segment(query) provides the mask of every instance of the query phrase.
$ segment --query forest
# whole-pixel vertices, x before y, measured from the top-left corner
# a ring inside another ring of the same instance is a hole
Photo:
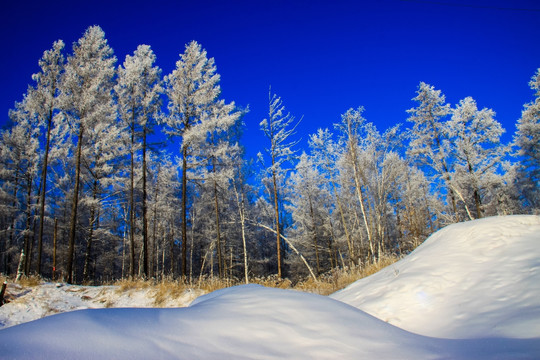
[[[480,109],[474,99],[468,96],[454,105],[448,104],[442,91],[421,81],[412,97],[415,104],[404,117],[406,121],[382,132],[364,118],[362,106],[344,111],[339,123],[310,135],[305,149],[300,149],[296,129],[299,119],[287,111],[284,99],[269,90],[267,117],[259,122],[267,141],[256,159],[248,158],[242,145],[243,118],[248,110],[220,99],[220,79],[215,62],[196,41],[187,44],[171,73],[163,76],[150,45],[141,45],[119,65],[101,27],[92,25],[68,52],[60,39],[39,60],[40,71],[32,76],[33,82],[9,114],[9,123],[0,133],[0,274],[19,277],[34,275],[70,283],[100,284],[127,278],[191,280],[201,277],[219,277],[248,282],[259,275],[293,279],[316,278],[338,269],[366,266],[387,256],[405,256],[438,229],[451,223],[498,215],[540,213],[540,69],[530,78],[531,101],[525,104],[510,143],[500,143],[504,130],[491,108]],[[169,148],[164,142],[178,144]]]

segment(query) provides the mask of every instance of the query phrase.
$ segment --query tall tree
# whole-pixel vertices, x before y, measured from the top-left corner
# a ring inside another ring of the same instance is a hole
[[[363,131],[365,119],[362,117],[363,107],[356,109],[349,109],[346,113],[341,116],[342,120],[336,127],[342,132],[342,140],[346,145],[346,161],[352,166],[356,193],[361,211],[362,219],[364,223],[369,245],[372,255],[374,255],[374,250],[373,237],[368,217],[363,187],[367,185],[366,169],[362,168],[359,161],[360,149],[359,145],[361,138],[361,132]],[[354,259],[356,255],[352,249],[351,256]]]
[[[111,93],[113,85],[112,79],[115,73],[115,65],[116,59],[113,54],[113,50],[109,47],[103,31],[99,26],[92,26],[86,30],[83,36],[73,46],[73,54],[68,57],[63,80],[60,87],[62,108],[70,125],[72,136],[76,137],[75,164],[75,177],[72,198],[71,213],[69,229],[69,245],[67,265],[67,279],[68,283],[73,283],[73,267],[76,233],[78,219],[77,214],[80,188],[81,166],[83,147],[87,145],[85,137],[87,129],[93,127],[98,123],[115,116]]]
[[[278,279],[282,277],[281,237],[283,230],[280,223],[281,219],[279,200],[279,180],[286,170],[283,166],[285,162],[292,160],[295,151],[291,148],[299,141],[291,141],[290,137],[295,133],[295,129],[298,123],[294,124],[295,119],[285,108],[280,97],[272,93],[270,88],[269,93],[269,107],[268,118],[261,121],[260,126],[261,129],[270,142],[270,146],[265,149],[271,161],[271,166],[266,170],[270,177],[271,181],[271,197],[273,201],[276,238],[277,270]]]
[[[37,176],[39,164],[39,129],[37,118],[30,113],[26,95],[23,101],[16,103],[16,107],[8,113],[15,126],[9,131],[4,133],[2,144],[6,146],[4,154],[8,158],[2,160],[11,168],[9,181],[12,181],[13,195],[12,207],[16,209],[11,224],[12,229],[16,227],[16,216],[21,216],[20,222],[24,224],[20,230],[23,241],[17,276],[18,281],[22,275],[28,275],[30,270],[32,247],[33,231],[34,199],[34,181]],[[14,240],[12,231],[10,235],[10,244]]]
[[[168,97],[168,115],[164,119],[166,127],[165,132],[171,136],[181,137],[181,144],[180,149],[182,165],[182,267],[181,273],[184,278],[187,273],[187,234],[188,212],[188,172],[202,165],[199,161],[198,152],[205,143],[209,136],[217,130],[225,130],[231,122],[231,114],[234,104],[225,105],[223,101],[218,99],[220,92],[219,82],[220,78],[216,71],[214,59],[207,57],[207,52],[196,42],[194,41],[187,45],[185,51],[177,62],[175,70],[165,78],[166,86],[165,92]]]
[[[414,124],[413,128],[409,131],[410,147],[407,154],[424,166],[435,179],[440,179],[446,186],[452,209],[453,216],[457,215],[456,200],[456,196],[450,185],[452,171],[445,145],[447,130],[446,131],[448,116],[452,112],[449,104],[445,103],[445,96],[431,85],[421,82],[418,87],[417,96],[411,100],[418,102],[418,107],[407,110],[410,116],[407,120]]]
[[[525,104],[522,115],[517,124],[517,131],[514,137],[514,141],[517,148],[517,154],[520,159],[520,186],[527,206],[534,210],[540,209],[540,67],[529,83],[532,90],[535,91],[535,98],[532,102]]]
[[[504,131],[500,123],[494,119],[495,114],[493,110],[485,108],[479,111],[475,99],[468,97],[459,102],[453,112],[452,117],[448,125],[449,148],[451,156],[455,159],[453,180],[451,182],[452,189],[461,199],[470,219],[484,217],[485,193],[496,182],[500,182],[499,167],[507,152],[507,147],[500,144],[500,138]],[[474,205],[474,211],[468,206]],[[470,198],[465,192],[470,192]]]
[[[135,51],[133,56],[127,55],[124,64],[118,69],[118,81],[115,87],[120,116],[130,133],[130,157],[129,214],[130,244],[130,276],[135,277],[135,243],[134,239],[135,225],[135,202],[134,197],[135,183],[135,162],[136,150],[140,147],[142,151],[142,207],[143,227],[142,231],[143,243],[143,273],[145,277],[149,277],[148,240],[147,170],[148,135],[153,132],[157,115],[161,105],[160,93],[162,92],[161,81],[161,69],[154,65],[156,57],[149,45],[140,45]]]
[[[53,44],[53,48],[44,52],[43,57],[39,60],[40,72],[33,75],[32,77],[36,84],[35,87],[30,89],[28,95],[28,103],[30,110],[38,119],[39,125],[45,128],[45,144],[40,182],[39,217],[38,251],[37,262],[37,273],[41,274],[45,212],[45,205],[47,189],[47,175],[49,163],[49,155],[51,144],[51,135],[53,124],[53,118],[58,108],[58,90],[64,66],[64,58],[63,54],[64,44],[60,39]]]

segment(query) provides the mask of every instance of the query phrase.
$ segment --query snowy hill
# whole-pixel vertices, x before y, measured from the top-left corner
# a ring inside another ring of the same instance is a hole
[[[104,309],[82,310],[62,314],[0,330],[0,355],[10,359],[44,358],[49,359],[94,359],[103,358],[126,359],[359,359],[488,359],[494,358],[509,359],[521,358],[534,359],[540,355],[540,344],[538,340],[511,339],[455,340],[434,339],[408,333],[343,303],[323,296],[251,285],[222,290],[203,296],[188,308],[170,309]]]
[[[487,219],[449,226],[435,234],[409,256],[396,264],[329,297],[250,285],[221,290],[199,297],[187,308],[165,309],[99,309],[72,311],[0,330],[0,358],[19,359],[89,359],[100,358],[135,359],[378,359],[540,359],[540,216],[513,216]]]
[[[389,323],[414,333],[442,338],[480,338],[485,337],[540,338],[540,216],[507,216],[489,218],[450,225],[434,234],[408,256],[395,264],[369,277],[360,280],[341,291],[333,294],[332,298],[345,302]]]

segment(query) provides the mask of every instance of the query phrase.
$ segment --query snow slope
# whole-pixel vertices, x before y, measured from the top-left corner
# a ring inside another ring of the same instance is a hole
[[[384,321],[414,333],[443,338],[472,338],[493,337],[516,338],[540,338],[540,216],[507,216],[489,218],[450,225],[434,234],[409,255],[397,263],[330,296],[356,307]]]
[[[540,344],[537,340],[515,339],[447,340],[434,339],[408,333],[343,303],[323,296],[251,285],[247,285],[218,291],[202,297],[188,308],[170,309],[99,309],[70,312],[0,330],[0,356],[11,359],[92,359],[103,358],[126,359],[371,359],[492,359],[533,359],[540,356]]]
[[[514,216],[488,219],[449,226],[435,234],[413,253],[394,266],[363,280],[330,297],[250,285],[221,290],[199,297],[187,308],[163,309],[118,308],[78,310],[52,316],[0,330],[0,358],[15,359],[92,359],[96,358],[135,359],[456,359],[540,359],[539,310],[540,216]],[[356,307],[374,309],[381,312],[374,317]],[[404,329],[413,328],[416,334],[399,328],[387,322],[399,323]],[[332,297],[351,303],[354,307]]]

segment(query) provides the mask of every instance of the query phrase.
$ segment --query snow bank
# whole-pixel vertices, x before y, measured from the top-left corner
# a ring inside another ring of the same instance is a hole
[[[493,218],[453,225],[436,233],[414,252],[400,262],[329,297],[250,285],[221,290],[199,297],[187,308],[163,309],[119,308],[79,310],[52,316],[0,330],[0,358],[15,359],[262,359],[503,359],[540,359],[540,216],[513,216]],[[68,305],[77,302],[66,297]]]
[[[443,338],[471,338],[494,337],[517,338],[540,338],[540,216],[507,216],[489,218],[451,225],[434,234],[408,256],[397,263],[367,278],[358,281],[342,291],[335,293],[331,297],[356,307],[384,321],[414,333]]]
[[[367,359],[489,359],[493,358],[508,359],[540,357],[540,345],[538,341],[518,339],[448,340],[434,339],[408,333],[343,303],[326,297],[289,290],[272,289],[254,285],[247,285],[219,291],[201,298],[189,308],[169,309],[105,309],[83,310],[61,314],[5,329],[0,331],[0,356],[11,359],[86,359],[103,358],[126,359]]]

